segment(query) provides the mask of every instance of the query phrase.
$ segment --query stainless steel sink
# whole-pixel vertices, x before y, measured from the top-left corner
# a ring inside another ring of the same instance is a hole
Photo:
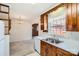
[[[59,39],[50,38],[48,38],[45,40],[51,43],[54,43],[59,44],[57,43],[61,43],[64,42],[59,40]]]

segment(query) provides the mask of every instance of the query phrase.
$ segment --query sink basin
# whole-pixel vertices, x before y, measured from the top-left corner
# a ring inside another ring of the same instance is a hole
[[[59,39],[50,38],[47,38],[46,41],[53,43],[59,44],[57,43],[61,43],[64,42],[59,40]]]

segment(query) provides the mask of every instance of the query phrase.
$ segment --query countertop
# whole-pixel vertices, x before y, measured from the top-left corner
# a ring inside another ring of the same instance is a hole
[[[43,40],[45,39],[49,36],[38,36],[35,38],[37,38],[46,42],[50,44],[60,48],[70,52],[77,55],[79,51],[79,41],[77,41],[73,39],[60,39],[64,41],[62,43],[54,44],[56,43],[51,43],[47,41]]]
[[[74,40],[68,39],[70,40],[66,39],[68,40],[64,39],[62,43],[57,43],[59,44],[49,42],[45,40],[41,40],[55,46],[59,48],[63,49],[76,55],[78,55],[79,49],[79,42]]]

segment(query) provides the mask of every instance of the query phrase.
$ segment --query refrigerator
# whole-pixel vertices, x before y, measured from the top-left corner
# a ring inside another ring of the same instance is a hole
[[[5,45],[5,41],[4,28],[4,22],[0,20],[0,56],[5,56],[5,48],[6,50]]]

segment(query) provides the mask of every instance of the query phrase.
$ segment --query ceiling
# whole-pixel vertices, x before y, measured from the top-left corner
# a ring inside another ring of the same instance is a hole
[[[48,10],[52,8],[57,4],[55,3],[38,3],[34,4],[28,3],[8,3],[6,4],[10,6],[10,16],[13,18],[20,18],[30,20],[36,19],[43,13]]]

